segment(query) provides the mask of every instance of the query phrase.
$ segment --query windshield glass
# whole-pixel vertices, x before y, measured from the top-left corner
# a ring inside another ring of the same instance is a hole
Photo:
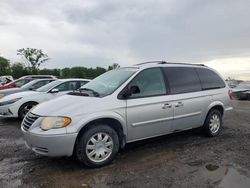
[[[59,80],[55,80],[57,81],[54,81],[41,87],[35,91],[42,92],[47,92],[48,91],[59,84],[63,82]]]
[[[104,96],[109,95],[115,91],[118,88],[130,77],[139,69],[136,68],[119,68],[121,69],[117,69],[109,71],[101,75],[88,83],[80,88],[81,89],[87,88],[88,89],[97,92],[99,95]]]
[[[31,81],[28,83],[20,87],[26,89],[32,87],[33,84],[37,82],[37,80],[32,80],[34,81]]]

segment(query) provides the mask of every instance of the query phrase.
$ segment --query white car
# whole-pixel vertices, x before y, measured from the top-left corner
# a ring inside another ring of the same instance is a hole
[[[48,84],[34,91],[27,91],[9,95],[0,99],[0,117],[12,118],[16,118],[17,117],[21,119],[23,119],[27,112],[33,107],[38,104],[42,102],[47,101],[56,97],[64,95],[70,91],[73,91],[78,89],[83,85],[89,82],[91,80],[85,79],[59,79]]]

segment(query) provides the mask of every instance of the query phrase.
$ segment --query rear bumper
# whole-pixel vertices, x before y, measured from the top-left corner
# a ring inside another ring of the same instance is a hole
[[[26,141],[26,146],[36,153],[40,154],[41,155],[55,157],[67,156],[71,156],[73,153],[75,142],[77,137],[77,133],[72,134],[52,135],[47,136],[44,135],[34,134],[27,131],[27,132],[22,129],[25,141]]]

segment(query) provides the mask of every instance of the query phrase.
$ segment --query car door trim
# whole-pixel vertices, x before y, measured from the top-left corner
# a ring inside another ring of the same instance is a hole
[[[183,118],[196,116],[201,115],[201,112],[193,112],[195,113],[191,113],[183,115],[174,116],[175,121],[177,119],[182,119]]]
[[[160,122],[169,121],[175,119],[173,117],[169,117],[167,118],[163,118],[152,120],[140,122],[134,123],[133,122],[132,127],[143,126],[148,125],[146,124],[151,124]]]

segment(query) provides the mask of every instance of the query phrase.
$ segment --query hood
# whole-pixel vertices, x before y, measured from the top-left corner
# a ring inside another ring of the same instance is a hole
[[[0,99],[0,102],[2,102],[15,99],[18,98],[23,98],[27,96],[32,97],[30,96],[39,95],[39,92],[33,91],[24,91],[26,92],[21,92],[9,95],[4,97]]]
[[[71,95],[66,95],[59,97],[46,102],[42,103],[38,105],[33,109],[32,108],[32,113],[42,116],[72,116],[81,114],[90,113],[99,109],[102,103],[102,102],[106,100],[104,98],[92,97],[77,96]]]
[[[235,88],[231,91],[234,93],[241,92],[250,91],[250,89],[243,89]]]
[[[0,94],[8,95],[14,93],[15,93],[23,91],[22,89],[18,88],[10,88],[6,89],[2,90],[1,89]]]

